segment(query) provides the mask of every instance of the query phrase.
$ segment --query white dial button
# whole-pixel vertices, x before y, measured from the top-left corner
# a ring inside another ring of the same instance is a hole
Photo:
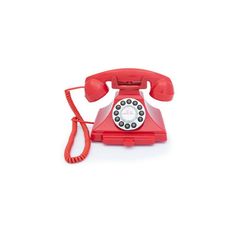
[[[122,119],[123,120],[127,122],[129,122],[134,121],[137,117],[137,113],[136,109],[132,106],[126,106],[121,110],[120,115]]]

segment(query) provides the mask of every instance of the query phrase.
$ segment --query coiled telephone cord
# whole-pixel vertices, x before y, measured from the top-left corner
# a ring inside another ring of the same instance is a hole
[[[73,90],[77,89],[84,88],[84,86],[79,86],[81,87],[77,87],[66,89],[65,92],[66,98],[68,102],[68,103],[75,115],[76,116],[72,118],[72,130],[67,143],[64,154],[65,160],[69,163],[75,163],[83,161],[87,156],[89,152],[91,144],[90,136],[88,128],[86,124],[94,124],[94,122],[89,122],[84,120],[77,109],[72,99],[70,91]],[[85,143],[84,148],[81,154],[77,156],[72,157],[71,155],[71,151],[77,132],[78,126],[78,122],[79,122],[83,130]]]

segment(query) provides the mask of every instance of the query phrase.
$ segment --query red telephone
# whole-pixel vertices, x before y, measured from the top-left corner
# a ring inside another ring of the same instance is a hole
[[[136,145],[146,145],[166,141],[167,137],[165,128],[160,110],[151,106],[144,100],[143,95],[139,90],[147,88],[147,80],[151,85],[150,95],[155,99],[162,101],[170,101],[174,94],[173,86],[171,80],[165,76],[151,71],[140,69],[115,69],[93,75],[86,78],[85,86],[72,88],[65,90],[66,97],[71,108],[76,116],[72,120],[72,131],[67,145],[65,149],[65,160],[69,163],[75,163],[84,160],[88,154],[90,148],[91,140],[97,142],[102,142],[106,144],[131,146]],[[112,88],[119,89],[113,102],[109,105],[100,109],[96,118],[95,123],[84,121],[77,109],[70,95],[70,91],[76,89],[81,88],[85,88],[85,96],[89,102],[94,102],[100,99],[107,94],[108,90],[106,82],[111,80]],[[85,141],[85,146],[81,155],[75,157],[71,157],[70,153],[77,131],[77,125],[78,121],[81,125],[84,133]],[[90,123],[94,124],[90,136],[86,123]]]

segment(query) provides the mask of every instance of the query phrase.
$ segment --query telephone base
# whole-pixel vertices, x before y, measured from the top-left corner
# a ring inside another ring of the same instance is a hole
[[[111,105],[110,105],[99,110],[95,123],[92,130],[91,136],[91,140],[95,142],[103,142],[104,144],[115,145],[133,146],[136,145],[149,145],[153,144],[157,142],[164,142],[167,140],[167,136],[164,124],[161,113],[159,109],[153,107],[147,103],[145,103],[145,107],[147,111],[148,111],[146,115],[146,119],[143,125],[139,129],[131,131],[124,131],[116,127],[113,122],[111,118]]]

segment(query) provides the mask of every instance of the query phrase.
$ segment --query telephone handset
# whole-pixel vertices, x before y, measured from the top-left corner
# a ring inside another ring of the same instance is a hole
[[[151,106],[144,100],[143,95],[139,90],[147,88],[147,82],[150,82],[150,96],[157,100],[164,101],[169,101],[173,98],[174,92],[173,86],[171,80],[165,76],[151,71],[140,69],[115,69],[93,75],[86,78],[85,86],[77,87],[65,90],[67,100],[75,116],[72,120],[72,131],[67,145],[65,149],[65,160],[69,163],[75,163],[84,160],[88,154],[91,145],[91,141],[102,142],[106,144],[131,146],[136,145],[146,145],[166,141],[167,139],[166,131],[160,110]],[[100,109],[94,122],[84,121],[77,109],[70,95],[70,91],[75,89],[84,88],[86,99],[90,102],[94,102],[105,96],[109,90],[106,84],[110,80],[113,89],[120,89],[116,95],[114,101],[109,105]],[[71,150],[77,131],[77,123],[80,123],[84,133],[85,146],[80,156],[71,157]],[[90,136],[86,123],[94,124]]]

